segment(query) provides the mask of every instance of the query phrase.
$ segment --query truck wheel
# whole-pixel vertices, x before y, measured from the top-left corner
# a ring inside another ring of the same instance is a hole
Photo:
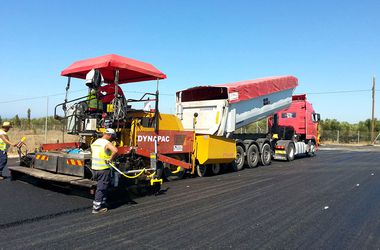
[[[238,145],[236,148],[237,154],[235,161],[234,170],[239,171],[243,169],[244,163],[244,150],[242,146]]]
[[[309,149],[307,153],[307,156],[312,157],[316,156],[315,155],[315,143],[313,141],[309,141],[308,145]]]
[[[259,152],[258,147],[254,144],[253,144],[248,148],[247,155],[247,161],[249,168],[253,168],[257,167],[259,159]]]
[[[197,164],[196,168],[197,172],[197,175],[200,177],[204,177],[209,175],[209,166],[207,165],[201,164]]]
[[[221,169],[221,168],[220,164],[212,164],[210,167],[211,173],[214,175],[218,175],[220,173]]]
[[[286,150],[286,156],[288,161],[293,161],[295,156],[295,147],[293,143],[289,143]]]
[[[262,148],[261,159],[261,164],[264,166],[270,165],[271,163],[271,156],[272,158],[271,151],[271,146],[267,143],[265,143]]]

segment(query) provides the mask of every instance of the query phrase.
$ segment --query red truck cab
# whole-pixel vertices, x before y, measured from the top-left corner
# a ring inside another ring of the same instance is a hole
[[[295,155],[303,153],[314,155],[319,143],[319,128],[320,115],[314,111],[314,109],[311,103],[307,101],[305,93],[301,95],[296,95],[292,96],[292,103],[288,108],[280,111],[272,117],[268,119],[268,126],[272,135],[275,139],[274,146],[274,158],[292,160]]]

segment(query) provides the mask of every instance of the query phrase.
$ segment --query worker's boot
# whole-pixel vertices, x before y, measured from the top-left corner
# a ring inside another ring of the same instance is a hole
[[[108,209],[104,207],[103,208],[95,209],[92,210],[92,212],[93,214],[104,213],[108,211]]]

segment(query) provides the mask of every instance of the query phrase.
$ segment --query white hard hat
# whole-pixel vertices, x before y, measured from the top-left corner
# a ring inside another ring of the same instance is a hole
[[[86,77],[85,84],[90,83],[92,83],[95,79],[94,80],[95,74],[95,69],[91,69],[86,75]],[[102,74],[100,74],[101,78],[101,82],[104,82],[104,78],[103,78]]]
[[[105,134],[109,134],[113,135],[116,134],[115,130],[111,128],[107,128],[105,132]]]
[[[85,83],[91,83],[93,80],[95,74],[95,70],[94,69],[90,70],[86,75],[86,78]]]

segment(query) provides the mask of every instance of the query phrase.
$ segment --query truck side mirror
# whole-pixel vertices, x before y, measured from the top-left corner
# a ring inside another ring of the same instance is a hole
[[[314,113],[313,112],[312,117],[313,122],[320,122],[320,114],[316,113]]]

